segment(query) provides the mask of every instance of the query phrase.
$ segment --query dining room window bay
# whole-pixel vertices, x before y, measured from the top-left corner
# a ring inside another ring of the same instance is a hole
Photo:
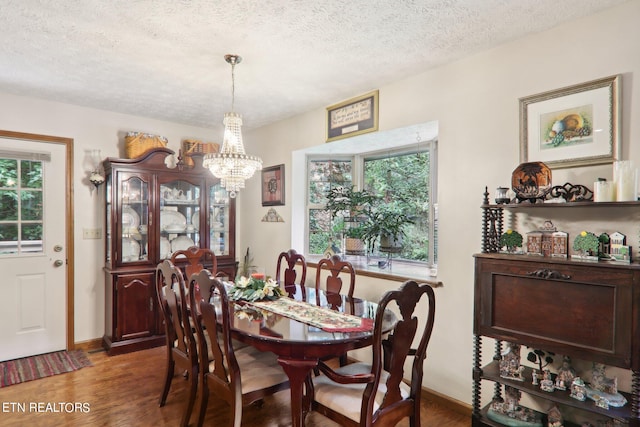
[[[401,251],[393,254],[393,262],[404,262],[433,267],[437,266],[437,202],[436,198],[437,164],[437,139],[424,142],[414,141],[404,146],[396,146],[392,149],[376,150],[349,155],[307,155],[307,180],[306,221],[307,253],[311,255],[325,255],[329,252],[344,253],[344,240],[347,230],[355,225],[344,223],[354,220],[348,218],[348,214],[333,217],[327,207],[327,196],[331,190],[342,187],[364,190],[375,196],[379,205],[384,205],[384,209],[406,215],[411,221],[406,228]],[[375,257],[384,257],[388,256],[377,239],[367,253]]]

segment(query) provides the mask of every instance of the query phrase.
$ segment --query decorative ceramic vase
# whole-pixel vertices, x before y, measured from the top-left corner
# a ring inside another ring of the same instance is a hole
[[[534,204],[538,199],[543,200],[552,187],[552,176],[550,168],[542,162],[527,162],[519,165],[512,173],[512,188],[519,202],[528,201]]]

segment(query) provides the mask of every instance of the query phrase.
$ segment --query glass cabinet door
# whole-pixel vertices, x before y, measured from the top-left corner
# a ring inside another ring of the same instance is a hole
[[[112,205],[112,197],[111,193],[112,189],[112,184],[111,179],[107,179],[105,184],[106,198],[106,212],[105,225],[106,233],[105,231],[106,251],[106,261],[107,265],[110,265],[112,261],[111,257],[112,245],[112,222],[111,213],[113,208]]]
[[[229,200],[227,191],[223,187],[218,184],[210,187],[209,204],[210,248],[218,256],[225,255],[229,255],[230,245],[230,231]]]
[[[170,258],[172,253],[178,250],[184,250],[192,246],[201,246],[200,223],[200,213],[199,209],[201,197],[201,187],[185,181],[177,180],[160,184],[160,259]]]
[[[121,257],[123,263],[126,263],[149,260],[148,245],[149,199],[149,183],[137,176],[132,176],[121,181],[120,193],[122,202],[122,207],[119,220],[120,224],[122,248]]]

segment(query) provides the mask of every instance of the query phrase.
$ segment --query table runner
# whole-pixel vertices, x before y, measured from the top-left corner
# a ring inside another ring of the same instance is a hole
[[[370,331],[373,329],[373,319],[362,318],[332,310],[289,298],[284,297],[273,301],[258,301],[249,303],[250,305],[270,311],[319,328],[328,332],[347,332]]]

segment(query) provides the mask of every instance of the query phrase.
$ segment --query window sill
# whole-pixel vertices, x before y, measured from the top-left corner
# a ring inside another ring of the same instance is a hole
[[[437,276],[430,274],[430,269],[425,266],[419,266],[410,263],[392,260],[391,265],[381,268],[375,265],[367,265],[366,257],[362,256],[347,256],[346,260],[352,264],[358,276],[359,275],[395,281],[402,281],[413,280],[419,283],[428,283],[434,287],[442,287],[443,283],[437,280]],[[323,257],[320,255],[305,255],[308,266],[316,268],[319,262]]]

